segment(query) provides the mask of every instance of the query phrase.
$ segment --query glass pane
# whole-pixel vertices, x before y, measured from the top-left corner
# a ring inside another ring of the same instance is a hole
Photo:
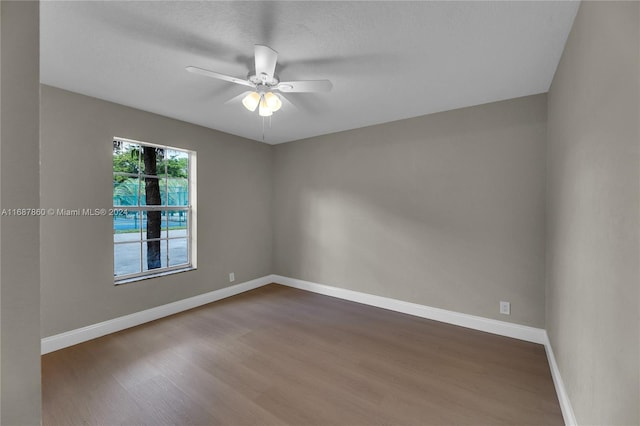
[[[142,220],[142,213],[137,211],[129,211],[125,214],[113,215],[113,225],[114,241],[133,241],[140,240],[140,230],[143,225]]]
[[[136,177],[130,177],[119,175],[114,175],[113,180],[113,206],[137,206],[138,204],[140,192],[140,180]]]
[[[142,179],[143,181],[141,191],[141,201],[140,205],[145,206],[154,206],[165,205],[166,193],[166,189],[164,185],[159,178],[151,177],[146,177]]]
[[[170,238],[179,237],[187,237],[188,222],[188,218],[189,212],[181,210],[170,210],[166,212],[166,216],[169,235]]]
[[[153,270],[154,269],[167,267],[167,240],[161,240],[157,241],[146,241],[142,243],[143,271]]]
[[[166,151],[162,148],[160,148],[145,146],[141,146],[141,166],[143,174],[157,176],[165,174],[164,151]]]
[[[167,148],[166,153],[167,170],[169,178],[187,178],[188,174],[188,164],[189,156],[187,152],[180,151],[168,149]]]
[[[188,238],[180,239],[173,239],[169,240],[169,266],[175,266],[188,263]]]
[[[139,145],[126,142],[114,141],[113,144],[113,171],[118,172],[138,174],[140,164],[139,163],[140,149]]]
[[[181,178],[169,177],[166,182],[166,189],[167,201],[168,205],[173,206],[187,206],[189,203],[189,197],[188,178]],[[165,185],[164,178],[161,184]],[[163,191],[163,196],[165,195]]]
[[[114,244],[114,276],[118,276],[140,272],[140,255],[141,257],[140,242],[135,242],[137,243]],[[117,241],[118,235],[114,235],[114,240]]]
[[[148,239],[167,238],[167,214],[163,211],[145,211],[141,212],[142,218],[142,233],[143,239]]]

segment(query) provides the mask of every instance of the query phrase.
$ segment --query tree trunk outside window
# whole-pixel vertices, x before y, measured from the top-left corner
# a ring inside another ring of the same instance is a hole
[[[161,199],[159,183],[159,178],[145,177],[145,184],[146,205],[161,205]],[[159,239],[161,235],[161,211],[147,211],[147,239]],[[161,253],[160,248],[161,241],[147,241],[147,263],[148,269],[155,269],[161,267]],[[143,154],[146,175],[150,175],[157,176],[157,169],[156,162],[158,149],[150,147],[144,147]]]

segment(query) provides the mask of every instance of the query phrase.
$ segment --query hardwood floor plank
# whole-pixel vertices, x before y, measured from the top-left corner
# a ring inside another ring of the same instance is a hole
[[[206,408],[186,394],[163,375],[159,375],[138,384],[127,391],[141,409],[140,417],[144,418],[144,423],[150,425],[202,425],[213,424],[216,419]]]
[[[545,353],[542,346],[273,284],[223,300],[46,355],[42,359],[43,375],[43,425],[149,425],[172,424],[197,425],[380,425],[480,424],[559,425],[563,422]]]

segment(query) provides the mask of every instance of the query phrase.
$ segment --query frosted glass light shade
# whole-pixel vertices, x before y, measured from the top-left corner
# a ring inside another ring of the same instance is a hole
[[[272,113],[277,111],[281,108],[282,104],[282,102],[279,97],[271,92],[269,92],[265,94],[265,100],[267,104],[267,106],[271,109]]]
[[[260,104],[261,98],[260,94],[256,92],[252,92],[247,95],[247,96],[243,98],[242,102],[246,109],[253,112],[258,106]]]
[[[263,97],[260,102],[259,107],[259,115],[263,117],[267,117],[272,115],[273,113],[272,111],[267,104],[267,103],[264,97]]]

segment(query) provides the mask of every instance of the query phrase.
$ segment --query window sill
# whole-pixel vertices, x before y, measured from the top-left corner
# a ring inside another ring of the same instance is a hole
[[[132,277],[121,279],[116,279],[113,284],[117,286],[119,285],[126,284],[139,281],[171,275],[191,271],[198,269],[192,266],[188,266],[183,268],[168,270],[166,270],[156,273],[139,276]]]

